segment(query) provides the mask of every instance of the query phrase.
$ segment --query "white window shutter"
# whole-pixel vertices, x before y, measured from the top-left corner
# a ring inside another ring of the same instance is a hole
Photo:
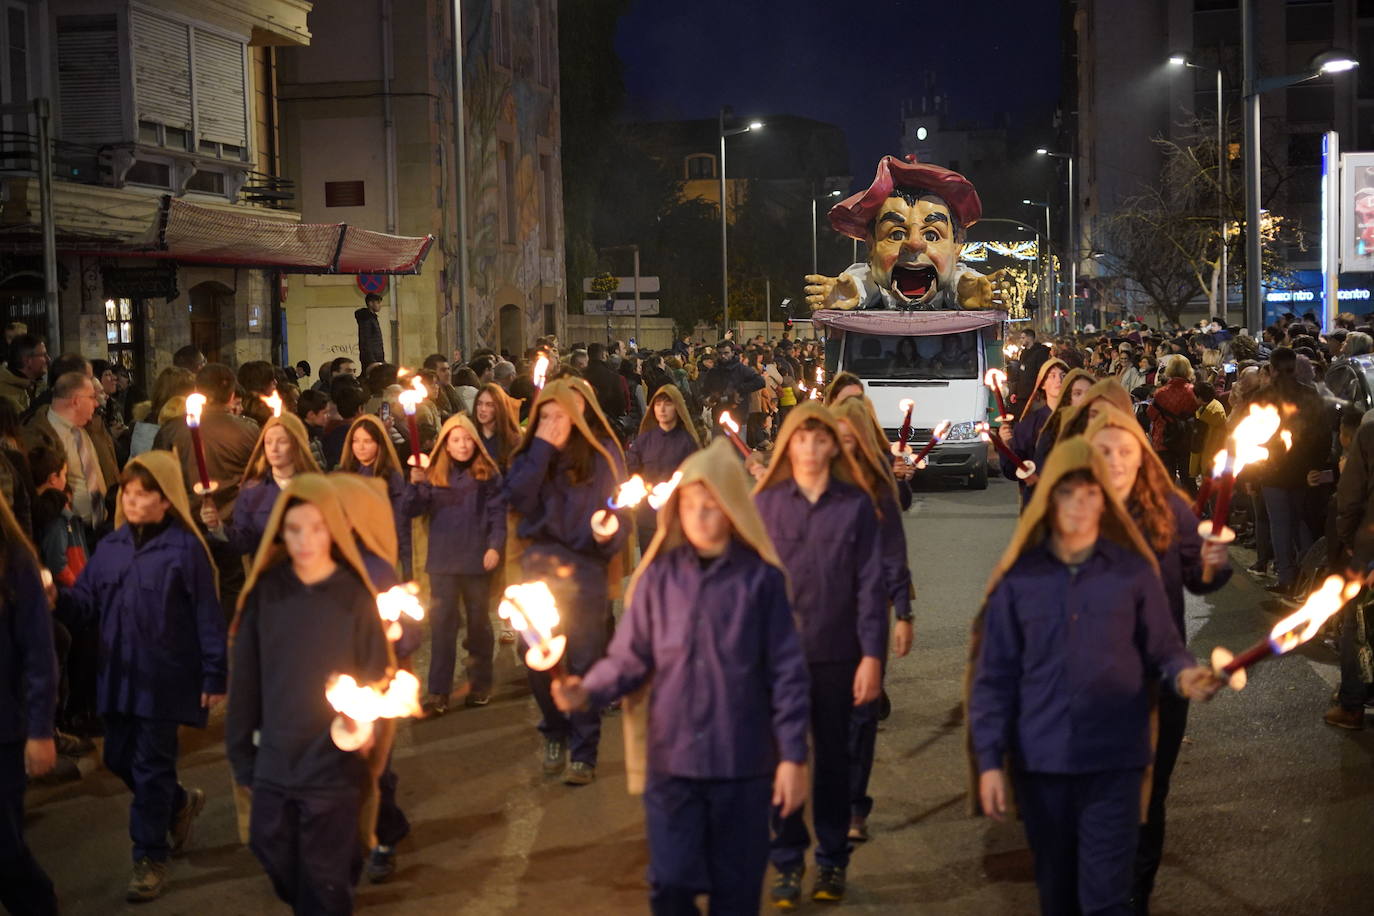
[[[56,38],[61,130],[60,137],[67,142],[94,145],[128,140],[130,130],[122,121],[120,51],[117,24],[114,16],[58,16],[56,22]]]
[[[247,148],[247,133],[246,82],[244,68],[244,43],[199,29],[195,29],[195,77],[196,109],[199,138]]]
[[[134,6],[129,12],[133,46],[135,96],[138,121],[154,121],[173,128],[190,129],[192,124],[190,37],[188,27]]]

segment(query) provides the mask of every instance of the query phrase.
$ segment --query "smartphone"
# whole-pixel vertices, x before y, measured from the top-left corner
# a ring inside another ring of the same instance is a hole
[[[379,414],[382,421],[385,422],[389,420],[391,415],[390,406],[388,402],[384,401],[383,402],[380,407]]]
[[[637,342],[635,337],[629,337],[629,347],[637,349]]]

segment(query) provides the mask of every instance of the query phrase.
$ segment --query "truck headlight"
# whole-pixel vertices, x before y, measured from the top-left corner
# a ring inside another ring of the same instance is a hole
[[[969,441],[979,438],[975,421],[966,421],[954,423],[945,437],[945,441]]]

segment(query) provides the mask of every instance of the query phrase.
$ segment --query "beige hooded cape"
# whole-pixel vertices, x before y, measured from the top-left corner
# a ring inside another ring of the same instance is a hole
[[[293,414],[284,413],[279,417],[270,417],[263,426],[257,441],[245,465],[244,475],[241,480],[245,483],[259,479],[268,471],[264,451],[264,442],[266,431],[280,425],[288,434],[295,450],[295,461],[297,473],[320,473],[320,469],[314,459],[309,444],[309,436],[302,421]]]
[[[660,397],[668,397],[674,405],[678,419],[678,424],[690,434],[698,449],[702,447],[701,438],[692,419],[682,394],[675,384],[664,384],[654,392],[648,403],[649,407],[646,411],[639,428],[641,434],[657,426],[657,421],[654,415],[653,404]]]

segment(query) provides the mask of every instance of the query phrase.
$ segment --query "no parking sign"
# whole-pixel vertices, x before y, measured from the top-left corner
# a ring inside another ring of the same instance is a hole
[[[388,280],[387,275],[383,274],[358,274],[356,277],[357,287],[365,294],[376,294],[380,295],[386,289]]]

